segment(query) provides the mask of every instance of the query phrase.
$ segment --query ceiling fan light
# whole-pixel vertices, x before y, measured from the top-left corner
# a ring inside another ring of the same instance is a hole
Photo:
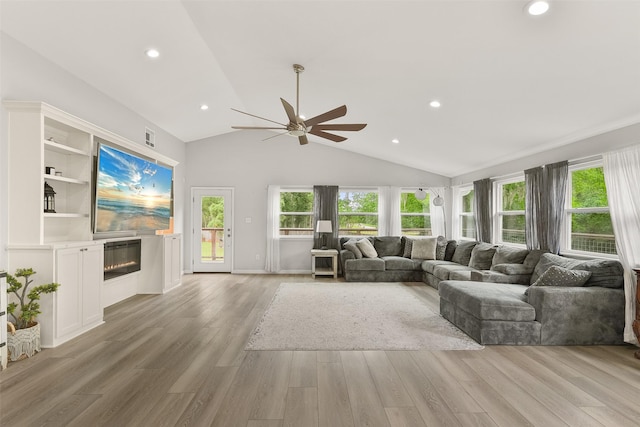
[[[305,131],[303,130],[291,130],[290,132],[289,130],[289,135],[296,137],[302,136],[305,135]]]

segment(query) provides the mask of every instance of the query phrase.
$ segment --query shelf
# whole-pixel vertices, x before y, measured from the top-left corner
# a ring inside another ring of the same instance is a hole
[[[75,184],[86,185],[88,184],[88,181],[84,181],[73,178],[66,177],[47,174],[44,174],[44,179],[49,180],[63,182]]]
[[[73,213],[43,213],[44,218],[85,218],[89,216],[90,215],[85,214]]]
[[[57,152],[63,154],[72,154],[85,156],[89,157],[90,155],[88,152],[58,143],[54,141],[44,140],[44,145],[46,149]]]

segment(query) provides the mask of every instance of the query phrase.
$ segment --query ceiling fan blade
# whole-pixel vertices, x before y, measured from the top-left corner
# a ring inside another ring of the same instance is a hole
[[[286,130],[286,128],[282,127],[261,127],[241,126],[232,126],[233,129],[250,130]]]
[[[234,111],[250,116],[263,120],[278,124],[282,126],[286,127],[286,124],[283,124],[272,120],[255,115],[248,113],[232,108],[230,108]]]
[[[282,103],[290,122],[293,123],[298,123],[298,119],[296,116],[294,109],[287,101],[282,98],[280,98]]]
[[[347,139],[348,138],[337,135],[325,132],[321,130],[314,126],[311,129],[308,133],[337,142],[341,142]]]
[[[302,135],[298,137],[300,144],[301,145],[305,145],[309,142],[306,135]]]
[[[310,127],[308,126],[313,126],[320,123],[344,116],[347,112],[347,107],[344,105],[304,121],[306,127]]]
[[[289,132],[283,132],[285,133],[280,133],[266,138],[261,140],[262,141],[266,141],[273,138],[287,134]]]
[[[367,124],[318,124],[313,127],[316,129],[323,130],[346,131],[358,131],[363,129]]]

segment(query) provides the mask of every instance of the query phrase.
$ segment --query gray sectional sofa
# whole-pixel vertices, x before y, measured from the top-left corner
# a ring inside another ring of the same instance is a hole
[[[375,250],[373,257],[367,257],[353,248],[354,239],[340,238],[340,262],[345,281],[421,281],[439,290],[441,315],[482,344],[539,345],[590,345],[623,344],[625,300],[623,288],[623,267],[616,260],[579,260],[536,251],[469,241],[458,242],[438,237],[435,255],[428,259],[418,258],[412,248],[415,238],[388,236],[367,238]]]
[[[453,280],[442,281],[439,285],[441,315],[481,344],[540,345],[610,345],[623,343],[625,298],[623,287],[623,269],[621,264],[614,260],[579,260],[546,253],[541,256],[532,274],[529,285]],[[571,282],[580,274],[582,283]]]

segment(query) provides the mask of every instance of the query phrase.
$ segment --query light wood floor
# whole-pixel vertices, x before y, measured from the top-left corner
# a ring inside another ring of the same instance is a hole
[[[312,426],[528,426],[640,426],[640,361],[633,358],[634,347],[490,347],[477,351],[251,351],[243,351],[248,336],[267,308],[280,282],[312,281],[306,276],[200,274],[184,276],[184,287],[163,296],[137,296],[106,309],[106,324],[64,345],[46,350],[27,360],[10,364],[0,375],[0,426],[245,426],[249,427]],[[438,294],[431,287],[407,284],[426,304],[438,310]]]

